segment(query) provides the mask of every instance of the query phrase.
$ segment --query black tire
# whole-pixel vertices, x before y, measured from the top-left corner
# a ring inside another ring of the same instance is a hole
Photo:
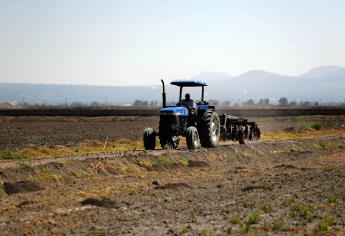
[[[207,110],[203,115],[198,125],[198,129],[200,140],[201,146],[206,148],[210,148],[215,147],[218,145],[220,137],[220,121],[217,113],[213,110]]]
[[[146,128],[144,131],[143,139],[144,143],[145,150],[154,150],[156,145],[156,132],[151,128]]]
[[[189,150],[193,150],[197,149],[200,145],[200,142],[198,132],[196,128],[192,126],[191,126],[187,128],[186,133],[186,140],[187,146]]]
[[[241,128],[238,132],[238,138],[239,144],[245,144],[244,138],[244,134],[242,129]]]

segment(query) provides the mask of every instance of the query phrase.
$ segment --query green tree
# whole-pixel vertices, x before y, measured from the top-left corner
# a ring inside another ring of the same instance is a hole
[[[285,97],[281,97],[279,100],[279,105],[285,106],[288,105],[288,99]]]

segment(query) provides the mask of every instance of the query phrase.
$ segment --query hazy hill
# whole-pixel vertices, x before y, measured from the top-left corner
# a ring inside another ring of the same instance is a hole
[[[220,80],[214,83],[210,80],[210,94],[213,98],[217,93],[219,97],[227,97],[233,99],[247,99],[252,98],[256,99],[266,97],[273,99],[285,96],[290,99],[299,100],[344,101],[345,97],[344,88],[345,90],[345,68],[337,66],[326,66],[315,68],[300,76],[288,76],[276,74],[260,70],[255,70],[247,72],[241,75]]]
[[[319,78],[328,79],[336,77],[340,77],[344,78],[345,72],[345,68],[338,66],[325,66],[323,67],[317,67],[302,75],[301,77],[306,78]]]
[[[209,72],[203,73],[191,79],[205,80],[210,85],[206,88],[207,98],[235,101],[249,99],[270,98],[272,102],[280,97],[285,96],[291,100],[308,100],[328,102],[329,101],[344,101],[345,97],[345,68],[337,66],[324,66],[315,68],[306,73],[299,76],[288,76],[276,74],[260,70],[252,70],[238,76],[231,76],[222,72]],[[153,86],[131,86],[123,87],[101,86],[73,85],[53,85],[31,84],[0,83],[0,101],[19,102],[60,104],[76,102],[90,103],[96,101],[101,103],[124,104],[133,103],[136,99],[152,101],[156,100],[161,101],[161,89],[160,80],[157,78],[157,85]],[[168,100],[176,100],[178,96],[178,90],[171,86],[167,86]],[[193,96],[199,99],[199,94]]]

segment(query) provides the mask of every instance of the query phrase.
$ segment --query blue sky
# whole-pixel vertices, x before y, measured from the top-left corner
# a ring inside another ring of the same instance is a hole
[[[129,0],[118,1],[114,0],[25,0],[0,0],[0,82],[19,82],[112,85],[158,84],[160,78],[173,79],[190,78],[203,72],[220,71],[233,75],[237,75],[253,69],[260,69],[288,75],[298,75],[314,67],[324,65],[336,65],[345,66],[345,0],[323,0],[279,0],[261,1],[249,0],[235,1],[221,0],[207,1]]]

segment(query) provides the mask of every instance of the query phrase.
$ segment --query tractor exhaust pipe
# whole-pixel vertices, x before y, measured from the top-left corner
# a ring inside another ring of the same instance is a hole
[[[162,105],[164,109],[166,106],[166,100],[165,85],[163,79],[161,79],[162,85],[162,90],[163,88],[162,95]]]

